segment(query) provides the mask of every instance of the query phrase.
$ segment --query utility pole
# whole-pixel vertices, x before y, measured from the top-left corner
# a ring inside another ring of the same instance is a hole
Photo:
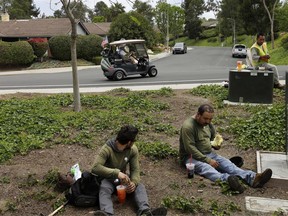
[[[170,51],[169,46],[169,6],[167,2],[167,0],[165,1],[166,5],[166,10],[167,8],[166,13],[166,42],[167,52],[168,52]]]
[[[167,27],[167,33],[166,37],[167,47],[167,52],[169,52],[169,17],[168,8],[167,11],[167,25],[166,23]]]

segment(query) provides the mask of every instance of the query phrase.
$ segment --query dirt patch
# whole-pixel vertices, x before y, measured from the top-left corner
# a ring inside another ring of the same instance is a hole
[[[41,195],[46,194],[48,188],[36,183],[42,180],[49,170],[57,168],[61,173],[66,173],[73,164],[79,163],[82,170],[90,170],[96,155],[99,149],[88,149],[82,146],[76,145],[57,145],[47,149],[37,150],[33,151],[26,155],[19,155],[15,157],[10,161],[0,165],[1,173],[0,180],[0,214],[7,216],[14,215],[47,215],[53,211],[53,205],[57,198],[63,199],[63,195],[53,191],[53,187],[48,189],[53,197],[53,199],[44,199]],[[239,206],[242,210],[235,213],[229,213],[233,215],[272,215],[270,214],[247,212],[245,206],[245,196],[255,196],[271,198],[286,199],[288,193],[286,189],[270,185],[261,189],[253,189],[248,186],[243,194],[232,196],[228,196],[221,193],[221,188],[208,180],[196,175],[191,181],[187,177],[186,170],[179,166],[177,159],[173,158],[157,161],[141,156],[142,180],[147,190],[151,207],[156,207],[160,205],[164,197],[181,196],[195,200],[201,198],[206,209],[210,207],[212,201],[217,202],[219,206],[232,202]],[[176,127],[180,129],[182,122],[189,116],[195,113],[200,104],[210,102],[206,99],[193,96],[184,90],[175,91],[175,96],[171,97],[160,97],[156,99],[170,104],[171,109],[163,112],[163,121],[167,118]],[[232,137],[228,134],[223,134],[224,140],[223,147],[218,152],[221,156],[231,157],[237,155],[241,155],[244,159],[244,169],[256,170],[256,152],[253,150],[244,151],[237,148]],[[93,215],[94,208],[78,208],[68,205],[59,215],[69,216],[74,215]],[[115,215],[125,216],[128,215],[135,215],[135,210],[128,197],[128,202],[122,205],[118,204],[115,199]],[[160,137],[154,133],[155,139],[162,139],[169,143],[176,148],[178,148],[178,136],[174,136]],[[191,213],[184,213],[178,210],[169,209],[168,215],[191,215]],[[15,97],[31,97],[34,95],[26,94],[17,94],[12,96]],[[10,211],[3,211],[7,206],[7,201],[9,204]],[[207,213],[198,213],[194,215],[211,215]],[[0,99],[12,97],[7,95],[0,98]],[[42,199],[37,199],[36,193]],[[37,180],[33,183],[31,179]],[[4,180],[9,178],[9,182]]]

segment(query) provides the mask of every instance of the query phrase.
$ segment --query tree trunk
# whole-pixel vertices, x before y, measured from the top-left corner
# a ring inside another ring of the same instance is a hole
[[[73,82],[73,86],[74,104],[74,111],[79,112],[81,111],[80,91],[79,88],[78,72],[77,63],[77,49],[76,45],[77,33],[76,23],[75,20],[71,21],[70,19],[72,28],[71,39],[71,60],[72,68]]]
[[[77,33],[77,22],[72,13],[72,11],[70,7],[70,0],[61,0],[61,4],[62,3],[66,13],[71,23],[72,30],[71,35],[71,62],[72,66],[73,86],[73,95],[74,101],[73,103],[74,107],[74,111],[78,112],[82,111],[81,110],[80,91],[79,90],[78,69],[77,71],[77,49],[76,45]]]
[[[270,12],[266,4],[266,0],[262,0],[264,6],[266,11],[267,11],[268,16],[270,21],[271,41],[271,48],[274,49],[274,22],[275,10],[277,3],[278,5],[279,0],[275,0],[274,4],[273,4],[272,15]]]

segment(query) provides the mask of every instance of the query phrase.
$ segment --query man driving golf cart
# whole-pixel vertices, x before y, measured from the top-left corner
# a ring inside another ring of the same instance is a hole
[[[145,40],[137,39],[132,39],[130,40],[121,40],[112,42],[102,51],[102,55],[101,66],[103,73],[109,80],[121,80],[128,76],[135,75],[140,75],[144,78],[147,74],[151,77],[155,77],[158,72],[155,66],[149,63],[149,58],[145,44]]]

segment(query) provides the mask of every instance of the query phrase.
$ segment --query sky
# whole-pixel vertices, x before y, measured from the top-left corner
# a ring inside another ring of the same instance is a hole
[[[40,8],[40,14],[41,16],[44,12],[46,16],[53,15],[54,11],[61,8],[62,4],[59,0],[34,0],[34,2],[36,6],[36,8]],[[129,12],[132,8],[132,4],[127,0],[118,0],[118,2],[125,6],[125,10]],[[100,0],[83,0],[83,3],[89,7],[87,8],[94,9],[94,5],[99,1],[102,1]],[[183,0],[167,0],[169,4],[180,6]],[[215,18],[213,14],[214,13],[205,13],[203,16],[207,19],[211,18]],[[157,2],[157,0],[150,0],[150,4],[153,6],[155,6]],[[111,5],[109,0],[101,0],[106,3],[109,8]],[[50,3],[51,1],[51,5],[50,7]]]

